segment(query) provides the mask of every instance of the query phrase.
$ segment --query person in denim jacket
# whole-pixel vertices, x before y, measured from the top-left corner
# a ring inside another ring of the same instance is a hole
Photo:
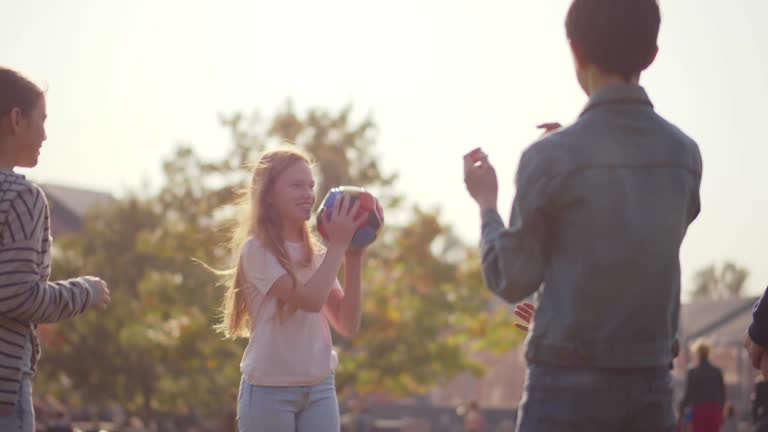
[[[467,190],[480,207],[482,268],[486,286],[508,302],[520,302],[537,292],[536,317],[526,338],[528,370],[518,423],[519,431],[674,431],[675,415],[669,367],[678,351],[677,337],[680,306],[680,274],[679,251],[688,227],[700,212],[699,190],[703,168],[697,143],[657,113],[644,88],[639,85],[640,75],[656,58],[660,13],[656,0],[573,0],[566,17],[566,31],[573,54],[578,82],[590,99],[575,123],[546,134],[523,152],[516,177],[516,192],[508,228],[497,211],[498,184],[495,171],[484,151],[464,158],[464,174]]]

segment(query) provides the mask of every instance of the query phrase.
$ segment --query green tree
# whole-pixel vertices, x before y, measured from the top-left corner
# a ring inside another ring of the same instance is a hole
[[[142,197],[130,196],[90,214],[80,234],[58,240],[54,267],[56,278],[88,273],[104,276],[113,290],[113,302],[107,313],[92,314],[47,328],[42,384],[53,394],[67,394],[67,400],[93,404],[113,398],[133,410],[158,411],[198,408],[212,415],[231,402],[224,397],[237,389],[239,360],[246,341],[225,341],[213,331],[223,290],[211,272],[194,262],[193,257],[221,269],[230,265],[231,252],[226,249],[226,228],[231,224],[232,202],[249,177],[248,167],[263,150],[288,141],[309,151],[316,160],[319,199],[333,186],[345,184],[364,185],[381,197],[389,215],[399,211],[409,221],[399,226],[390,224],[369,252],[364,278],[364,319],[360,336],[346,341],[337,338],[341,361],[337,379],[340,391],[385,392],[399,396],[419,393],[468,369],[481,374],[481,365],[474,360],[473,352],[506,349],[519,340],[519,333],[511,326],[512,317],[503,309],[490,309],[491,295],[482,286],[477,253],[463,244],[440,220],[438,212],[406,207],[394,186],[396,175],[383,173],[375,153],[375,125],[369,117],[353,122],[351,106],[335,114],[313,109],[300,118],[288,102],[266,126],[258,116],[222,115],[221,124],[231,132],[233,147],[219,160],[204,160],[188,145],[181,145],[164,164],[165,179],[159,192]]]
[[[721,265],[719,268],[714,264],[705,267],[696,272],[694,276],[694,288],[692,296],[695,299],[720,299],[741,297],[743,291],[744,285],[749,275],[749,271],[745,268],[729,261]]]
[[[369,118],[352,125],[350,106],[335,115],[311,109],[303,120],[296,115],[289,102],[277,114],[268,130],[267,139],[261,139],[259,128],[237,116],[227,122],[238,147],[257,142],[292,143],[306,150],[315,158],[319,178],[317,194],[320,199],[334,186],[348,184],[365,186],[375,191],[384,204],[387,212],[403,212],[409,221],[403,226],[388,226],[383,236],[369,251],[364,280],[364,316],[361,334],[349,341],[336,337],[340,351],[340,366],[337,376],[337,386],[340,392],[351,390],[364,393],[385,392],[400,396],[424,392],[431,386],[469,369],[480,374],[483,367],[473,359],[472,353],[482,350],[501,351],[520,341],[520,333],[513,328],[511,316],[503,309],[490,311],[491,294],[483,288],[477,254],[467,247],[445,226],[439,223],[439,213],[404,208],[404,200],[394,189],[395,174],[385,175],[377,162],[374,144],[375,123]]]
[[[238,346],[220,340],[210,329],[214,322],[213,309],[219,297],[212,274],[190,260],[191,255],[210,260],[215,256],[213,236],[198,226],[181,223],[163,212],[158,200],[142,200],[134,197],[120,200],[110,207],[100,209],[89,216],[80,235],[63,238],[57,243],[56,277],[66,277],[86,273],[98,274],[110,283],[114,299],[107,312],[91,313],[50,328],[42,370],[45,382],[53,393],[59,393],[91,405],[113,399],[134,410],[142,409],[147,416],[158,410],[181,410],[196,406],[217,409],[223,392],[237,377]]]
[[[377,252],[366,267],[364,309],[364,320],[360,334],[349,343],[340,354],[341,365],[337,377],[337,385],[340,391],[354,390],[358,393],[385,393],[399,397],[425,393],[434,385],[468,370],[479,376],[483,371],[482,365],[474,359],[473,353],[507,350],[520,340],[521,333],[512,327],[510,315],[504,307],[494,311],[489,308],[491,296],[483,287],[477,253],[464,246],[440,220],[437,212],[424,212],[416,207],[412,220],[405,226],[396,228],[397,234],[392,242],[378,245]]]

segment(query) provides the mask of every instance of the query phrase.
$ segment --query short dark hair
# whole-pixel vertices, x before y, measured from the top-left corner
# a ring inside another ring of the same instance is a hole
[[[4,116],[14,109],[18,108],[26,112],[33,110],[39,102],[44,93],[38,86],[17,72],[8,68],[0,67],[0,116]]]
[[[626,79],[643,71],[652,63],[657,44],[657,40],[660,24],[660,12],[657,0],[573,0],[566,18],[566,30],[567,36],[585,63],[595,65],[605,72],[620,75]]]

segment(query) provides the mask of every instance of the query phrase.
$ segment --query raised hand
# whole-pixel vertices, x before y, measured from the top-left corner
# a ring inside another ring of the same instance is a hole
[[[471,154],[464,155],[464,179],[466,188],[472,198],[477,202],[481,209],[490,208],[496,208],[498,192],[498,185],[497,176],[494,168],[490,163],[487,155],[481,151],[475,157]]]

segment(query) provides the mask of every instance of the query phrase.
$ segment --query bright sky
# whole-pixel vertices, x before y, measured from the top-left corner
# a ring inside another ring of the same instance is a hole
[[[0,64],[19,70],[48,88],[48,136],[38,168],[24,172],[35,180],[106,190],[118,195],[139,187],[145,177],[159,183],[160,165],[179,141],[190,142],[202,155],[221,156],[229,146],[229,138],[217,121],[217,113],[258,110],[268,119],[289,96],[301,113],[311,106],[335,110],[352,101],[359,117],[371,112],[380,128],[378,147],[386,170],[400,172],[399,187],[412,202],[443,209],[444,219],[471,243],[478,240],[479,214],[463,188],[461,155],[475,146],[485,147],[500,174],[500,209],[507,215],[514,192],[513,179],[520,152],[538,136],[537,122],[574,120],[586,100],[576,83],[562,24],[569,0],[527,2],[503,0],[396,0],[387,2],[362,0],[206,1],[0,0]],[[767,1],[663,0],[659,56],[642,81],[660,112],[699,142],[704,159],[703,212],[690,230],[681,254],[686,287],[694,271],[707,264],[731,259],[749,268],[748,292],[759,294],[768,283],[767,249],[768,155],[763,131],[768,96]]]

